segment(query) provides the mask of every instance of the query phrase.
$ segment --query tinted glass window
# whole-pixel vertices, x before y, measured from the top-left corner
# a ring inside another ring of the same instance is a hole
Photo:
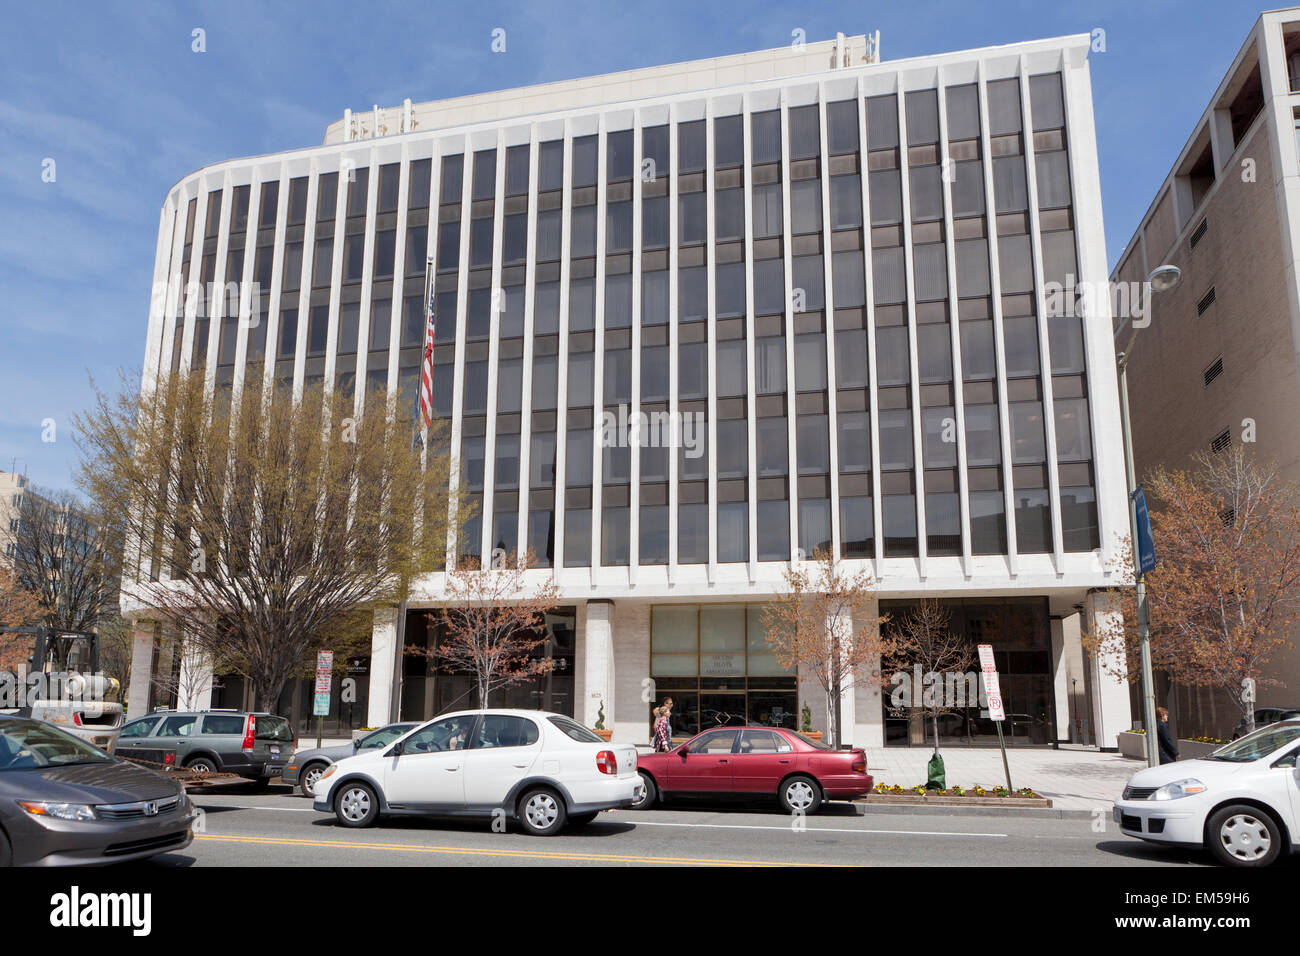
[[[443,752],[466,749],[469,741],[469,735],[476,717],[472,714],[446,718],[435,722],[415,733],[405,740],[403,746],[403,753],[408,754]]]
[[[574,740],[581,742],[588,742],[603,743],[603,739],[592,731],[569,718],[556,715],[548,718],[550,722]]]
[[[229,715],[217,716],[209,715],[204,717],[199,732],[204,735],[242,735],[244,731],[245,721],[243,717],[238,715]]]
[[[688,748],[688,754],[723,754],[732,752],[739,731],[733,730],[718,730],[701,735],[691,742]]]
[[[536,743],[540,737],[537,726],[530,720],[520,717],[505,715],[486,715],[480,722],[474,745],[475,748],[491,748],[527,746]]]
[[[198,719],[194,714],[188,716],[175,716],[166,718],[159,729],[158,736],[190,736]]]

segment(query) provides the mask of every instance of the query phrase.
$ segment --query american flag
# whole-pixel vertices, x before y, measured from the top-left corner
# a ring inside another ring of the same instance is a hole
[[[421,430],[427,430],[431,423],[433,414],[432,395],[433,359],[435,339],[435,311],[433,282],[426,280],[427,300],[427,317],[420,387],[418,399],[418,414]]]

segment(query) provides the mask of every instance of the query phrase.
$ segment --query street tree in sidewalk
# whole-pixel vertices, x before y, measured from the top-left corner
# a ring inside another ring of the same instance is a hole
[[[1158,565],[1145,576],[1150,622],[1152,666],[1183,686],[1222,688],[1242,712],[1249,730],[1254,730],[1254,709],[1244,690],[1252,681],[1257,689],[1281,685],[1268,666],[1281,652],[1292,647],[1288,635],[1300,612],[1300,503],[1295,485],[1281,481],[1274,466],[1239,447],[1220,453],[1202,452],[1188,471],[1158,469],[1145,482]],[[1128,589],[1119,596],[1124,618],[1111,620],[1084,638],[1089,650],[1118,640],[1124,643],[1127,673],[1121,676],[1119,661],[1108,669],[1115,675],[1137,679],[1139,646],[1135,595]],[[1125,580],[1132,581],[1131,564]]]
[[[954,632],[951,627],[951,612],[935,599],[923,599],[890,625],[891,647],[885,670],[887,674],[898,675],[902,679],[890,679],[896,687],[891,695],[891,709],[921,714],[930,726],[935,756],[939,754],[939,718],[946,714],[962,714],[965,707],[978,707],[979,689],[974,675],[977,659],[975,649],[967,638]]]
[[[476,555],[462,556],[456,568],[448,573],[445,586],[446,608],[428,617],[431,632],[438,632],[437,640],[427,647],[408,645],[405,652],[425,657],[445,673],[468,674],[474,678],[479,708],[488,708],[491,693],[551,672],[555,661],[537,654],[546,642],[545,615],[555,609],[560,592],[552,577],[530,585],[527,572],[536,564],[532,551],[520,554],[497,551],[484,568]]]
[[[184,638],[195,654],[241,675],[254,687],[257,707],[273,708],[287,682],[316,652],[370,626],[376,609],[398,606],[408,596],[414,576],[438,568],[445,559],[449,513],[449,459],[437,428],[424,455],[413,444],[412,409],[400,408],[380,389],[366,396],[365,414],[355,411],[352,396],[319,387],[264,389],[262,373],[252,366],[239,392],[212,387],[201,373],[179,372],[139,390],[126,377],[115,395],[97,389],[94,406],[74,420],[81,454],[80,482],[103,513],[116,516],[125,547],[123,585],[128,600]]]
[[[890,645],[881,634],[881,624],[889,619],[875,612],[875,581],[867,571],[848,572],[829,549],[818,549],[811,562],[794,563],[783,570],[784,589],[764,607],[762,619],[767,631],[767,638],[780,665],[815,679],[825,695],[829,746],[839,747],[842,737],[840,707],[845,692],[858,686],[877,688],[881,680],[880,660]]]

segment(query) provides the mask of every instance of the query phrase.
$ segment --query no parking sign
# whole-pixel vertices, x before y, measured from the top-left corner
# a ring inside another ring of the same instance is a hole
[[[989,717],[995,721],[1005,721],[1005,712],[1000,692],[1000,686],[991,645],[978,645],[978,650],[988,707]]]

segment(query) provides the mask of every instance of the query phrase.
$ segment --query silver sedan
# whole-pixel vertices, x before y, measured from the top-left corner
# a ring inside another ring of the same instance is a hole
[[[413,722],[387,725],[347,744],[300,750],[295,753],[281,776],[283,783],[296,786],[304,796],[311,796],[313,786],[325,770],[335,762],[365,750],[387,746],[418,725]]]

